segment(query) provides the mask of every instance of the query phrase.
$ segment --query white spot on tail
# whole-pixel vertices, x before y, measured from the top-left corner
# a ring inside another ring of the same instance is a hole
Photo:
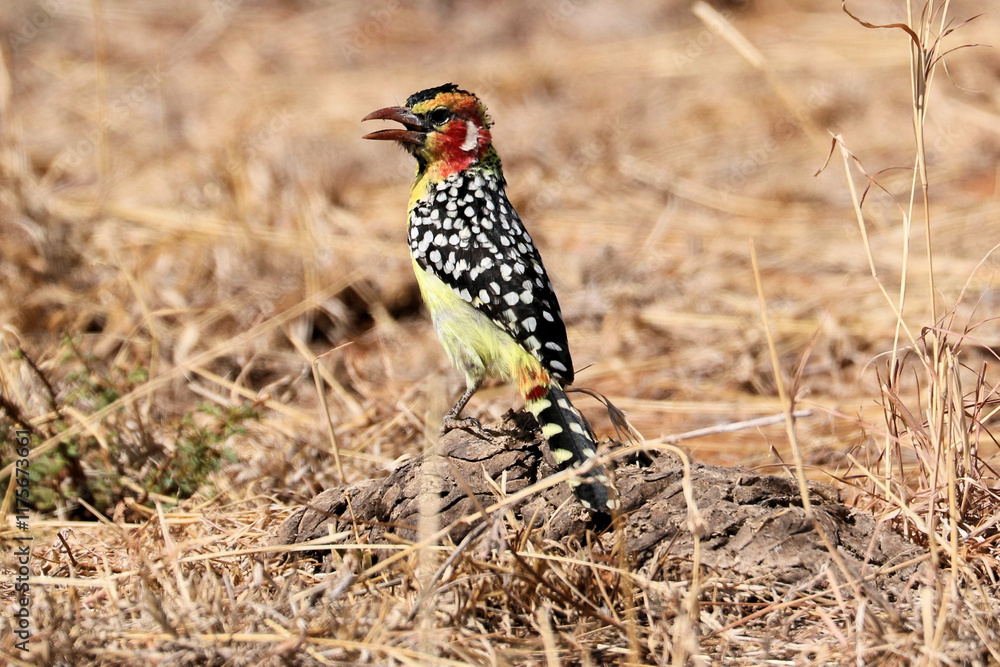
[[[553,404],[547,399],[543,398],[536,401],[529,403],[527,407],[536,417],[543,411],[548,408]]]
[[[552,423],[541,425],[541,431],[544,437],[548,439],[558,434],[563,432],[563,428],[560,425]]]
[[[552,449],[552,454],[554,459],[556,460],[557,464],[561,464],[573,458],[573,454],[570,450],[562,449]]]

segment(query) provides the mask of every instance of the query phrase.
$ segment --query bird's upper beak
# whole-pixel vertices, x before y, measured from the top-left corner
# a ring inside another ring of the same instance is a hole
[[[423,145],[426,137],[426,133],[418,117],[405,107],[387,107],[373,112],[364,117],[362,121],[375,120],[392,120],[401,123],[406,129],[397,128],[380,130],[364,135],[363,139],[394,140],[406,144]]]

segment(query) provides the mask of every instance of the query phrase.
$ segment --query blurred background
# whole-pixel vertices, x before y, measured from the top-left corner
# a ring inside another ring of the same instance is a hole
[[[749,253],[752,239],[784,377],[812,417],[798,422],[810,475],[828,481],[843,471],[845,451],[864,452],[883,421],[878,384],[895,331],[896,316],[873,278],[840,151],[830,152],[837,133],[859,162],[850,164],[859,194],[869,185],[858,165],[877,181],[863,204],[874,265],[888,295],[899,294],[914,157],[908,42],[901,30],[864,28],[832,1],[767,0],[695,6],[688,2],[558,0],[543,2],[181,0],[165,4],[99,0],[13,0],[0,7],[3,44],[0,80],[0,324],[4,326],[5,388],[32,420],[92,431],[79,442],[84,477],[103,465],[119,477],[98,506],[112,508],[126,480],[147,489],[135,451],[161,467],[176,461],[190,422],[218,436],[207,452],[226,455],[211,479],[237,496],[260,492],[292,504],[343,481],[383,474],[399,457],[418,454],[465,381],[450,368],[419,300],[405,243],[406,207],[414,164],[396,147],[361,140],[363,115],[449,81],[478,94],[490,108],[512,200],[539,246],[566,317],[579,385],[606,394],[648,439],[781,412]],[[999,241],[1000,55],[986,46],[953,50],[933,82],[926,129],[937,311],[951,331],[973,330],[965,344],[970,369],[996,364],[999,255],[987,253]],[[770,467],[789,457],[783,424],[686,441],[696,461]],[[910,232],[905,320],[914,332],[933,325],[922,216]],[[951,2],[949,48],[995,41],[1000,18],[977,2]],[[476,396],[466,413],[488,421],[519,405],[510,387],[493,386]],[[852,9],[873,24],[906,21],[905,2],[867,0]],[[602,437],[614,435],[600,403],[576,395]],[[46,376],[63,413],[57,416],[39,374]],[[41,374],[16,361],[18,344]]]

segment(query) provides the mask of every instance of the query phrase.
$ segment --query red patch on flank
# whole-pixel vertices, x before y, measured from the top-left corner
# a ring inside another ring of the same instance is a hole
[[[526,394],[526,401],[529,402],[537,401],[545,397],[548,392],[548,387],[541,385],[536,385],[530,388]]]

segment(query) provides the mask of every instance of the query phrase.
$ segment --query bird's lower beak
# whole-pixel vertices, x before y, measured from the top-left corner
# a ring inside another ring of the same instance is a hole
[[[401,123],[407,129],[384,129],[364,135],[363,139],[388,140],[393,140],[406,144],[423,145],[426,137],[423,126],[417,116],[405,107],[387,107],[373,112],[364,117],[362,121],[375,120],[391,120]]]

